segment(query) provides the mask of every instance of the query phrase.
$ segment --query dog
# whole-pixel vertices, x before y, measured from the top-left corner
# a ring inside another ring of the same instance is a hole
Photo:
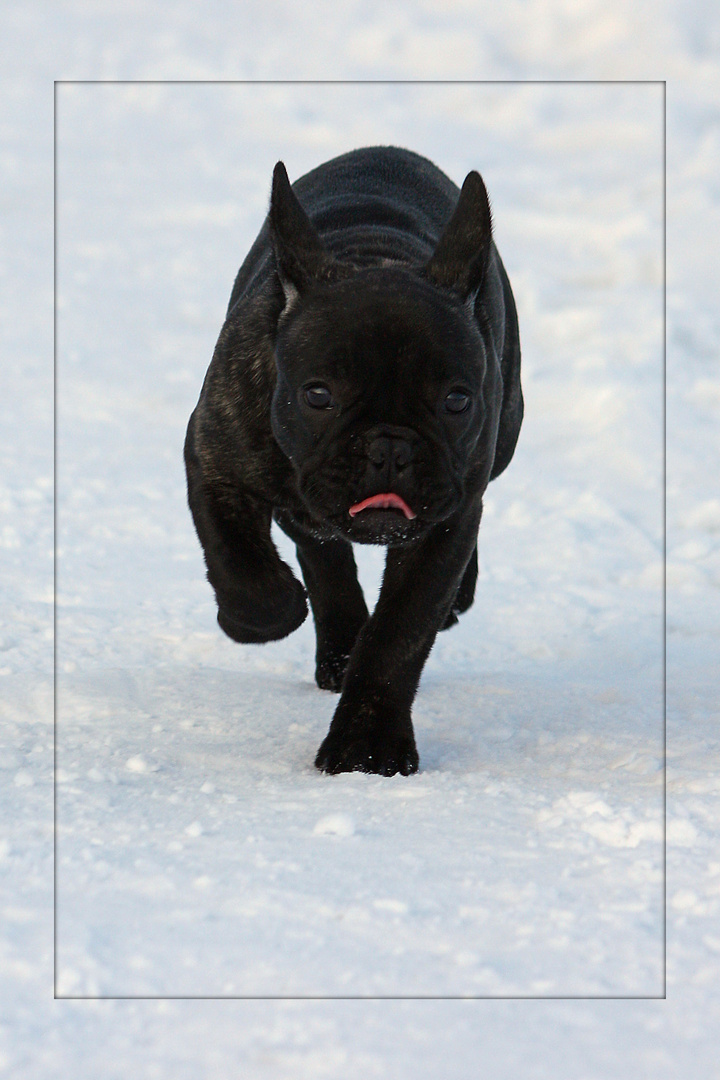
[[[386,775],[415,773],[419,762],[410,713],[422,670],[438,632],[453,625],[473,602],[477,575],[477,539],[486,485],[502,473],[513,456],[523,416],[518,321],[510,283],[494,243],[488,195],[479,173],[471,170],[460,189],[430,161],[403,148],[373,147],[352,151],[318,166],[291,185],[282,161],[274,169],[269,214],[236,277],[225,321],[185,438],[185,456],[189,504],[217,601],[219,627],[236,642],[259,643],[286,637],[302,624],[311,606],[316,632],[316,684],[341,695],[314,764],[325,773],[357,771]],[[376,608],[370,616],[356,574],[353,543],[386,545],[386,567]],[[295,543],[305,587],[281,559],[271,537],[272,519]]]

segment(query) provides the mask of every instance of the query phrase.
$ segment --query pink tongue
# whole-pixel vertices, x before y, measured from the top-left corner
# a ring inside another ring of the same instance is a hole
[[[401,497],[394,493],[383,493],[374,495],[349,508],[349,514],[353,517],[365,509],[371,508],[378,509],[387,509],[389,508],[402,510],[407,519],[414,519],[416,516]]]

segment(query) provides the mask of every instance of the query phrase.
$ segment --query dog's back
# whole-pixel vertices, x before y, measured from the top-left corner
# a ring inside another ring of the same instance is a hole
[[[295,181],[293,189],[324,243],[331,252],[360,265],[376,264],[386,260],[421,264],[429,258],[457,202],[460,190],[442,171],[426,158],[405,149],[381,146],[355,150],[328,161]],[[267,281],[272,268],[269,224],[267,220],[236,277],[228,309],[228,315],[243,294],[253,293]]]

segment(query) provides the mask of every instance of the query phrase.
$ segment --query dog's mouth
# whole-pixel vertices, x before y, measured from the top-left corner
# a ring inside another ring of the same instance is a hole
[[[402,512],[407,520],[411,520],[417,517],[402,497],[393,492],[386,492],[373,495],[350,507],[349,512],[350,516],[354,517],[366,510],[398,510]]]

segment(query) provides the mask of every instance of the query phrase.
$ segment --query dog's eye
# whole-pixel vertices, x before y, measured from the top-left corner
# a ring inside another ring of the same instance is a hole
[[[324,384],[313,384],[305,388],[304,395],[307,404],[316,409],[325,409],[330,407],[333,403],[331,391]]]
[[[447,411],[454,414],[458,414],[466,411],[470,403],[470,396],[461,390],[453,390],[445,397],[444,406]]]

